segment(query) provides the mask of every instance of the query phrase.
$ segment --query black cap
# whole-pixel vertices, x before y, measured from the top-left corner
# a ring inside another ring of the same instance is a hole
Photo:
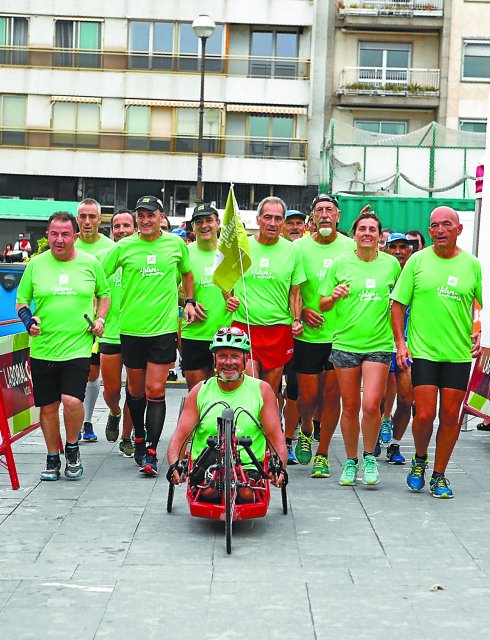
[[[316,196],[312,202],[311,207],[311,211],[313,211],[316,205],[320,202],[328,202],[333,203],[336,208],[338,209],[339,207],[338,202],[336,198],[330,195],[326,194],[320,194]]]
[[[146,209],[150,211],[158,210],[163,212],[163,204],[161,200],[154,196],[147,195],[139,198],[135,206],[135,210],[140,209]]]
[[[219,214],[216,208],[208,203],[203,203],[198,205],[194,208],[193,213],[191,218],[191,222],[201,217],[208,216],[214,214],[219,218]]]

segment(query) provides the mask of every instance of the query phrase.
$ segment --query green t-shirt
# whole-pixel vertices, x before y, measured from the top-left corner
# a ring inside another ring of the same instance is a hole
[[[119,319],[121,296],[122,268],[118,268],[112,275],[107,278],[110,289],[111,305],[106,319],[103,337],[97,339],[99,342],[113,344],[120,344],[120,336]]]
[[[109,286],[100,263],[93,257],[79,250],[74,259],[67,261],[60,261],[53,257],[50,250],[33,258],[27,265],[17,291],[17,303],[29,305],[34,300],[34,314],[41,319],[41,334],[31,339],[31,356],[43,360],[61,361],[90,357],[93,343],[93,334],[89,332],[87,323],[83,316],[87,313],[92,319],[94,297],[103,298],[110,296]]]
[[[234,314],[233,319],[242,323],[247,323],[245,299],[248,305],[249,323],[255,326],[268,326],[277,324],[288,325],[292,324],[293,319],[289,308],[289,293],[291,285],[299,285],[306,279],[301,259],[294,243],[288,241],[280,237],[277,243],[270,245],[264,245],[251,238],[249,243],[252,262],[244,277],[246,289],[244,293],[243,281],[239,279],[233,291],[240,301],[240,306]]]
[[[333,349],[357,353],[366,353],[378,351],[391,353],[393,349],[393,336],[390,320],[390,294],[400,273],[401,269],[397,259],[380,251],[374,261],[366,262],[358,258],[355,251],[341,256],[334,260],[319,288],[320,295],[329,296],[338,284],[349,284],[349,295],[345,298],[341,298],[333,305],[336,312]]]
[[[224,401],[233,409],[244,408],[260,423],[260,413],[263,407],[263,399],[260,387],[261,380],[244,375],[243,382],[236,390],[228,392],[224,391],[220,388],[216,377],[212,377],[203,383],[197,395],[197,406],[201,417],[210,406],[219,401]],[[191,452],[192,458],[195,462],[197,457],[207,446],[206,441],[209,436],[217,436],[217,418],[221,416],[224,408],[221,403],[210,409],[194,434]],[[241,413],[238,417],[235,424],[235,433],[238,438],[248,436],[252,439],[251,449],[259,462],[264,459],[266,447],[266,440],[263,432],[245,413]],[[250,466],[251,462],[249,457],[242,447],[238,447],[243,465]]]
[[[390,297],[404,305],[410,305],[410,320],[408,324],[408,342],[413,357],[442,362],[471,362],[472,305],[475,298],[481,304],[482,296],[481,265],[477,258],[462,250],[458,256],[448,259],[441,258],[430,247],[411,255]]]
[[[194,298],[207,309],[207,319],[203,322],[194,322],[189,325],[183,317],[181,338],[199,340],[211,340],[219,327],[231,325],[231,313],[226,311],[226,302],[220,288],[212,283],[216,250],[206,251],[199,249],[196,242],[188,246],[190,266],[193,273],[195,289]]]
[[[87,243],[83,241],[79,237],[75,242],[75,248],[78,250],[83,251],[92,255],[101,261],[104,254],[110,249],[114,246],[114,242],[103,234],[99,234],[99,238],[96,242],[92,243]]]
[[[339,256],[354,250],[356,245],[353,240],[339,233],[333,242],[329,244],[321,244],[315,241],[311,236],[307,236],[294,242],[301,256],[306,277],[306,281],[301,284],[301,294],[304,308],[310,308],[321,314],[319,307],[320,296],[318,292],[318,288],[334,259]],[[324,324],[318,328],[311,328],[304,322],[304,332],[295,339],[311,343],[331,343],[335,326],[335,306],[332,312],[323,312]]]
[[[112,275],[120,266],[122,270],[120,312],[119,317],[120,333],[140,337],[148,337],[177,332],[178,326],[178,291],[176,277],[176,269],[182,274],[190,272],[190,267],[187,247],[181,239],[173,234],[164,233],[155,240],[150,242],[142,239],[136,234],[123,238],[102,258],[102,265],[107,276]]]

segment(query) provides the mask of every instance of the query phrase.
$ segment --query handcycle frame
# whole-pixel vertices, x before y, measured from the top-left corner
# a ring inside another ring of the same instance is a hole
[[[239,408],[235,411],[224,403],[220,402],[210,406],[191,432],[193,434],[209,410],[218,404],[223,404],[225,408],[218,420],[217,436],[207,438],[207,447],[200,455],[196,461],[192,460],[189,451],[177,467],[180,474],[187,474],[186,496],[191,515],[197,517],[225,522],[226,551],[231,554],[232,523],[236,521],[264,517],[267,513],[270,500],[270,487],[269,472],[277,476],[280,471],[285,472],[270,442],[267,441],[270,449],[262,462],[258,461],[251,449],[252,441],[250,437],[237,437],[235,433],[236,418],[243,412],[257,422],[246,409]],[[245,450],[260,476],[258,481],[248,476],[243,468],[240,456],[239,446]],[[211,486],[219,490],[220,499],[217,503],[203,499],[203,491]],[[189,477],[196,473],[198,466],[207,472],[206,482],[193,486]],[[253,494],[253,502],[237,502],[237,494],[240,487],[251,489]],[[167,511],[171,513],[175,488],[169,471],[169,489],[167,501]],[[286,481],[281,487],[283,513],[287,514]],[[217,458],[216,462],[208,467],[205,462],[212,452]]]

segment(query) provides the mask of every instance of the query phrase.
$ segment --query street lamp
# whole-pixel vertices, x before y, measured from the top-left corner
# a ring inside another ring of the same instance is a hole
[[[201,42],[201,59],[200,72],[201,76],[200,95],[199,118],[198,141],[198,154],[197,171],[196,194],[196,202],[199,203],[203,201],[202,166],[203,130],[204,104],[204,89],[205,67],[205,57],[206,43],[207,39],[213,35],[216,26],[214,21],[207,15],[199,15],[191,25],[196,36]]]

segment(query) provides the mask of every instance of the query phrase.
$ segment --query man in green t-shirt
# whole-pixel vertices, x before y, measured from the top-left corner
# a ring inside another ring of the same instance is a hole
[[[77,208],[77,223],[80,230],[74,247],[78,250],[86,252],[95,257],[100,261],[103,255],[113,246],[113,242],[107,237],[98,231],[102,220],[100,203],[92,198],[86,198],[80,202]],[[100,389],[100,355],[98,351],[98,344],[94,343],[90,369],[85,396],[84,405],[85,413],[84,417],[83,430],[79,435],[79,440],[86,442],[97,442],[97,437],[93,430],[92,417]]]
[[[459,415],[469,379],[472,358],[480,353],[479,334],[472,335],[472,306],[475,299],[481,304],[482,300],[481,267],[478,259],[462,250],[456,242],[463,229],[456,211],[449,207],[442,206],[434,209],[430,217],[429,233],[434,245],[416,253],[408,260],[392,293],[392,323],[396,346],[397,365],[404,370],[408,368],[407,359],[413,363],[411,368],[416,410],[413,422],[415,452],[406,481],[411,491],[420,492],[425,484],[425,472],[428,461],[427,451],[432,436],[439,398],[439,424],[436,442],[434,469],[430,482],[430,491],[435,498],[453,498],[453,493],[444,474],[459,435]],[[403,330],[405,308],[410,304],[410,321],[408,325],[408,349]]]
[[[280,236],[284,222],[286,204],[279,198],[271,196],[262,200],[258,207],[257,220],[259,231],[256,239],[250,238],[250,252],[252,263],[242,279],[237,282],[234,292],[240,304],[233,317],[233,325],[249,332],[252,346],[251,359],[247,366],[247,372],[265,380],[276,390],[279,386],[284,366],[293,357],[293,335],[299,335],[303,330],[301,322],[301,303],[299,286],[305,279],[303,266],[295,247],[295,243],[289,242]]]
[[[326,478],[330,476],[328,455],[330,442],[338,422],[340,413],[340,393],[334,368],[329,359],[331,351],[336,316],[335,312],[322,312],[319,307],[320,296],[317,290],[334,259],[343,254],[354,251],[355,245],[354,241],[338,232],[337,228],[340,218],[340,211],[336,198],[326,194],[319,194],[312,202],[311,215],[315,222],[316,232],[298,241],[296,245],[302,259],[307,280],[301,284],[303,310],[302,314],[304,331],[294,340],[294,361],[299,383],[299,411],[301,418],[301,426],[295,451],[296,457],[301,464],[308,464],[312,456],[312,420],[316,408],[320,410],[321,419],[320,438],[318,448],[314,458],[311,476],[315,478]]]
[[[193,464],[190,480],[192,487],[199,487],[200,499],[212,502],[220,498],[220,489],[209,484],[204,486],[206,469],[217,460],[216,452],[207,448],[207,437],[217,435],[217,420],[226,404],[235,411],[241,408],[247,410],[236,417],[236,437],[250,436],[252,442],[250,448],[258,461],[262,462],[265,456],[267,439],[279,456],[283,469],[286,465],[287,455],[284,438],[280,424],[275,393],[267,382],[245,375],[246,355],[250,350],[250,343],[247,334],[237,327],[222,327],[216,333],[210,343],[216,375],[195,385],[186,398],[182,413],[169,445],[167,456],[170,467],[168,476],[177,485],[181,480],[178,471],[178,464],[193,427],[198,424],[197,430],[193,433],[191,453]],[[261,478],[258,471],[243,448],[239,447],[241,460],[249,479],[259,483]],[[253,489],[237,482],[238,497],[244,502],[253,501]],[[273,482],[280,486],[286,476],[284,470]]]
[[[99,348],[104,400],[109,409],[109,413],[105,430],[106,439],[110,442],[116,442],[119,436],[119,427],[121,416],[123,420],[123,425],[121,437],[119,444],[119,453],[125,457],[133,457],[134,447],[131,437],[132,423],[129,409],[125,401],[122,413],[120,408],[121,392],[122,359],[120,337],[119,320],[122,273],[119,269],[107,279],[111,290],[111,305],[106,320],[104,335],[98,342]],[[133,213],[128,209],[120,209],[112,216],[111,223],[112,236],[115,243],[135,233],[135,221]]]
[[[121,240],[103,257],[102,265],[108,277],[121,267],[121,299],[119,320],[122,358],[127,371],[128,388],[127,399],[135,431],[135,444],[134,459],[143,474],[155,477],[158,473],[156,451],[163,427],[166,412],[165,395],[166,381],[170,367],[176,358],[178,319],[178,299],[177,272],[179,272],[186,297],[184,311],[187,322],[192,323],[196,317],[193,274],[190,267],[187,247],[181,239],[173,234],[162,232],[163,204],[156,196],[143,196],[136,203],[136,219],[139,232]]]
[[[231,312],[237,308],[238,304],[230,295],[228,303],[220,288],[213,283],[213,277],[220,222],[218,212],[214,207],[209,204],[204,203],[195,207],[191,219],[192,227],[196,237],[196,242],[188,245],[190,265],[194,278],[196,305],[196,320],[190,324],[183,318],[181,333],[182,365],[189,391],[198,383],[213,375],[213,361],[209,346],[214,335],[219,327],[229,325],[231,321]]]
[[[32,337],[30,355],[31,370],[35,404],[40,407],[40,420],[48,451],[46,466],[41,475],[41,480],[59,480],[61,464],[58,449],[60,435],[59,408],[62,403],[66,438],[65,452],[66,458],[65,476],[70,479],[79,478],[83,472],[79,451],[78,436],[83,420],[83,403],[93,341],[93,336],[102,336],[110,301],[110,290],[100,263],[94,257],[75,249],[76,229],[76,220],[69,212],[56,212],[49,218],[47,236],[50,250],[35,257],[28,263],[17,291],[17,310],[29,333]],[[84,316],[94,318],[94,297],[97,303],[96,319],[90,329]],[[34,303],[34,317],[30,309],[30,302]]]

